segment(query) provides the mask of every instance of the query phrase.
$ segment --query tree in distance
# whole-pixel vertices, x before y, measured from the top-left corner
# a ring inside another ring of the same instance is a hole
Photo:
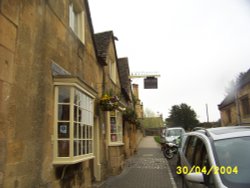
[[[189,130],[195,127],[199,124],[199,122],[197,118],[197,114],[196,113],[191,107],[184,103],[181,104],[172,106],[172,107],[169,114],[170,114],[168,118],[166,120],[166,124],[167,124],[172,127],[182,127],[186,130]]]

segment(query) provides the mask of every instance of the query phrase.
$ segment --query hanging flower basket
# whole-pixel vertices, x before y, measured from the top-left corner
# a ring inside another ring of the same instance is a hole
[[[123,116],[124,120],[134,124],[137,122],[137,115],[135,111],[136,110],[130,109],[132,108],[128,108],[123,112]]]
[[[117,109],[118,108],[119,98],[116,96],[110,96],[106,94],[105,95],[104,94],[100,100],[100,106],[103,111],[112,111]]]

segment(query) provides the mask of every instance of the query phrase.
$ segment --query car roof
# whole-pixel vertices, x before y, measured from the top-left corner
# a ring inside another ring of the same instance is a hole
[[[185,130],[181,127],[171,127],[169,128],[166,129],[169,130],[180,129]]]
[[[195,131],[196,132],[202,133],[206,135],[214,140],[218,140],[230,138],[242,137],[246,136],[250,136],[250,126],[229,126],[225,127],[211,128]]]

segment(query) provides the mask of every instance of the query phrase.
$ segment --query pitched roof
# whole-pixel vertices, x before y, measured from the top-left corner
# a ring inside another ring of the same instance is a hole
[[[242,77],[240,79],[239,86],[237,87],[241,88],[245,86],[246,84],[250,83],[250,68],[248,71],[244,73]]]
[[[239,80],[238,84],[236,89],[239,90],[247,84],[250,84],[250,68],[247,72],[243,73]],[[220,110],[221,108],[222,110],[222,108],[227,106],[235,102],[235,94],[236,93],[232,92],[231,93],[230,92],[218,106]]]
[[[94,39],[94,31],[92,19],[90,11],[89,3],[88,0],[83,1],[85,2],[86,10],[87,18],[89,23],[90,29],[91,37],[93,41],[94,49],[96,58],[98,59],[97,49]]]
[[[235,99],[235,95],[232,93],[231,93],[227,95],[222,102],[218,105],[219,109],[223,109],[222,108],[227,106],[233,103],[234,103]]]
[[[104,65],[107,65],[106,62],[107,53],[108,47],[110,43],[111,42],[109,41],[114,39],[113,32],[111,31],[105,31],[107,32],[97,33],[95,34],[94,37],[97,50],[97,54],[101,63]]]
[[[121,84],[122,89],[128,100],[132,101],[131,88],[131,83],[129,77],[130,73],[129,69],[128,58],[124,57],[125,58],[119,58],[118,61],[118,66],[119,76]]]

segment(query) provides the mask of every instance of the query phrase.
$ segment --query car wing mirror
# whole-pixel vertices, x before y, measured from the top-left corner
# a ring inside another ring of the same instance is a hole
[[[200,183],[201,184],[202,183],[203,185],[204,181],[204,177],[202,173],[193,172],[195,173],[190,173],[185,176],[186,180],[194,183]]]

